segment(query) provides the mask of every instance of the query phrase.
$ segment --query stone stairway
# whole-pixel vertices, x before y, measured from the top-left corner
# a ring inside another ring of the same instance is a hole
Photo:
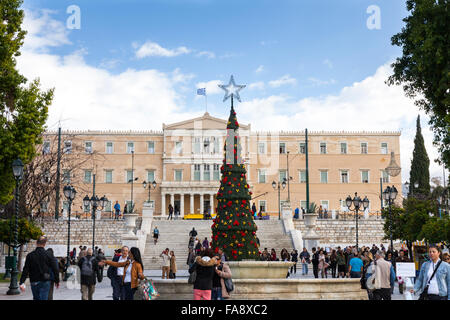
[[[161,264],[162,260],[159,256],[166,247],[174,251],[177,261],[177,266],[178,270],[184,270],[188,268],[186,263],[188,252],[189,231],[194,227],[198,232],[197,238],[202,242],[206,236],[210,242],[212,220],[154,220],[152,224],[152,230],[156,225],[160,232],[158,243],[155,245],[153,241],[152,232],[148,234],[143,261],[146,270],[154,270],[161,269]],[[256,223],[258,227],[257,235],[260,241],[260,251],[266,248],[270,249],[274,248],[279,256],[281,249],[286,248],[290,253],[293,248],[291,237],[285,233],[282,221],[276,220],[257,220]]]
[[[122,246],[122,237],[127,231],[123,220],[108,220],[96,220],[95,225],[95,244],[107,252],[108,255],[113,253],[113,250]],[[66,245],[67,243],[68,225],[67,220],[60,219],[59,221],[53,220],[43,221],[40,226],[43,232],[48,238],[47,246],[58,245]],[[81,245],[89,247],[92,245],[93,227],[93,222],[89,219],[84,220],[71,220],[71,249],[74,247],[78,248]],[[35,241],[31,241],[28,246],[29,251],[34,250],[35,246]]]

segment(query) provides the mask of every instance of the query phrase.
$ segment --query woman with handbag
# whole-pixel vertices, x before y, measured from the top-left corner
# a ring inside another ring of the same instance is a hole
[[[137,291],[140,279],[143,280],[145,279],[144,272],[144,267],[142,261],[140,252],[138,248],[132,247],[129,251],[128,256],[129,260],[122,262],[116,262],[108,260],[104,260],[99,262],[99,266],[103,266],[104,264],[113,266],[118,268],[120,267],[124,267],[124,270],[122,280],[122,284],[125,290],[125,300],[133,300],[134,295]]]
[[[195,276],[189,278],[189,283],[193,282],[194,286],[194,300],[211,300],[211,296],[213,284],[213,277],[215,272],[216,264],[216,259],[212,256],[214,256],[212,249],[206,249],[201,252],[201,255],[196,257],[195,262],[190,268],[189,272],[192,276],[195,272]],[[193,278],[195,277],[195,281]]]
[[[318,267],[322,278],[326,277],[326,273],[325,270],[328,266],[328,263],[326,263],[325,258],[325,256],[323,250],[320,250],[319,253],[319,263]]]
[[[435,245],[431,245],[429,248],[429,254],[430,260],[423,263],[420,270],[419,276],[416,281],[414,289],[409,290],[413,293],[420,292],[419,300],[450,300],[450,265],[440,259],[440,255],[441,251],[439,247]]]
[[[232,275],[229,266],[221,261],[220,255],[216,255],[214,258],[216,259],[216,264],[215,273],[213,277],[213,285],[212,289],[211,300],[221,300],[230,298],[230,293],[233,289],[231,279]]]

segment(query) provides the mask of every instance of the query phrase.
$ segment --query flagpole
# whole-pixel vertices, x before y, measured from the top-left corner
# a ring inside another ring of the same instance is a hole
[[[205,100],[206,108],[206,112],[208,112],[207,109],[207,95],[205,91]]]

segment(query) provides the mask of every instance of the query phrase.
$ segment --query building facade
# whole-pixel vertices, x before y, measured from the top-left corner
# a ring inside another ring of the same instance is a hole
[[[156,188],[150,191],[150,201],[155,209],[155,215],[168,215],[168,204],[179,209],[181,216],[194,213],[202,213],[206,210],[214,210],[217,203],[215,198],[220,182],[220,167],[224,158],[224,146],[227,120],[216,118],[206,113],[201,117],[163,126],[161,131],[67,131],[62,133],[62,150],[74,158],[84,160],[68,172],[62,163],[63,181],[74,185],[79,192],[71,212],[84,211],[82,200],[84,193],[92,195],[93,179],[95,174],[95,193],[100,197],[104,194],[110,201],[104,209],[105,214],[111,211],[117,200],[123,209],[126,202],[129,208],[132,200],[139,214],[144,202],[149,200],[148,182],[156,181]],[[380,178],[384,189],[387,184],[396,186],[401,196],[401,175],[389,177],[384,170],[390,163],[390,153],[394,151],[396,163],[400,163],[400,132],[313,132],[308,132],[309,176],[310,201],[330,212],[344,210],[344,200],[349,195],[353,196],[356,191],[361,198],[367,196],[370,201],[369,211],[379,211],[381,207],[380,192]],[[247,170],[247,180],[258,210],[274,215],[279,214],[278,191],[272,187],[272,181],[279,182],[290,177],[287,187],[279,192],[281,202],[290,200],[292,208],[306,207],[306,193],[305,132],[251,132],[251,125],[240,125],[239,133],[242,143],[242,158]],[[44,139],[44,149],[55,143],[57,132],[47,132]],[[61,208],[67,208],[68,203],[61,199]],[[147,189],[142,185],[147,181]],[[52,206],[48,203],[42,206]]]

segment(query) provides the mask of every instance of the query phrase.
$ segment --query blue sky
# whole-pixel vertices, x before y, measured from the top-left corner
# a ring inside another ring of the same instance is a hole
[[[105,60],[115,61],[114,67],[109,68],[111,72],[118,73],[130,68],[140,69],[153,67],[166,73],[178,67],[185,73],[195,73],[198,81],[217,79],[228,80],[229,74],[234,74],[238,82],[249,84],[253,82],[277,79],[287,74],[297,80],[297,85],[274,89],[268,93],[284,93],[300,98],[312,95],[321,95],[338,92],[342,88],[373,74],[378,67],[398,55],[400,50],[390,45],[390,37],[400,30],[406,12],[402,1],[347,0],[343,1],[205,1],[196,0],[174,1],[120,1],[92,0],[86,1],[58,0],[25,1],[30,8],[47,8],[57,11],[53,18],[64,21],[69,17],[65,10],[69,5],[76,4],[81,8],[81,29],[71,31],[70,38],[75,47],[86,48],[89,54],[84,58],[88,64],[100,66]],[[215,54],[216,58],[198,57],[191,53],[171,58],[161,57],[151,57],[136,59],[132,42],[143,44],[147,41],[152,41],[165,48],[172,49],[182,46],[198,52],[207,51]],[[381,8],[381,30],[369,30],[365,24],[370,15],[366,11],[367,7],[374,4]],[[63,46],[53,50],[56,54],[68,54],[74,46]],[[258,97],[260,93],[246,91],[246,98]],[[264,66],[262,72],[255,72],[260,65]],[[326,84],[318,85],[312,78]]]
[[[55,98],[49,113],[48,128],[54,130],[59,121],[68,129],[148,129],[161,130],[162,123],[171,123],[202,115],[205,110],[205,98],[196,95],[196,88],[207,87],[208,110],[213,116],[227,118],[230,102],[222,103],[223,93],[216,85],[227,82],[233,73],[237,84],[248,85],[240,93],[242,101],[236,108],[240,123],[251,123],[252,129],[269,131],[284,130],[343,130],[401,131],[401,152],[404,181],[408,177],[417,114],[421,114],[423,131],[430,159],[437,157],[425,114],[417,109],[413,101],[405,96],[401,87],[388,87],[384,82],[391,73],[390,65],[401,52],[400,48],[391,46],[390,37],[400,31],[407,13],[404,1],[380,0],[309,1],[303,0],[214,1],[206,0],[24,0],[25,28],[29,32],[17,66],[29,79],[40,77],[44,88],[55,87]],[[81,13],[81,29],[67,29],[67,7],[77,5]],[[380,9],[380,29],[369,29],[366,22],[372,14],[366,10],[373,5]],[[441,175],[442,170],[432,162],[432,176]]]

